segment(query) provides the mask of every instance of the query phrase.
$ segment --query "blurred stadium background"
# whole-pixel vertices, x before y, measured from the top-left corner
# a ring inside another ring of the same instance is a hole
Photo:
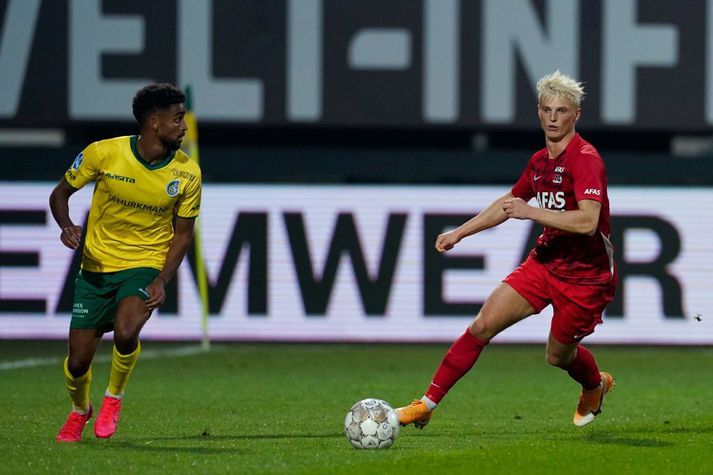
[[[460,333],[494,285],[520,261],[538,233],[538,226],[516,221],[466,241],[455,253],[441,257],[431,249],[435,235],[471,216],[514,183],[531,153],[544,145],[536,118],[534,82],[557,68],[584,81],[587,93],[578,130],[601,151],[608,167],[614,232],[621,283],[617,298],[592,342],[713,345],[710,322],[713,232],[713,1],[687,0],[684,5],[664,0],[480,0],[244,0],[239,2],[200,0],[77,0],[71,1],[1,0],[0,139],[3,173],[0,183],[0,338],[64,338],[70,316],[72,283],[80,258],[62,247],[47,205],[47,195],[77,154],[91,141],[137,132],[129,110],[133,93],[146,82],[163,81],[192,87],[205,185],[201,223],[209,288],[209,335],[212,340],[269,341],[450,341]],[[193,256],[172,284],[169,301],[143,331],[146,339],[201,339],[200,304]],[[504,342],[543,342],[548,318],[534,318],[500,336]],[[74,220],[82,223],[92,194],[85,189],[72,199]]]

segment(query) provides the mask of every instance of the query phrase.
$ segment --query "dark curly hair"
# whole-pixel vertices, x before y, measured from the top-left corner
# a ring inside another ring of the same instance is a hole
[[[185,103],[186,97],[184,93],[174,85],[166,83],[159,83],[146,86],[139,90],[133,98],[132,107],[133,114],[140,126],[141,126],[149,115],[156,110],[167,110],[174,104]]]

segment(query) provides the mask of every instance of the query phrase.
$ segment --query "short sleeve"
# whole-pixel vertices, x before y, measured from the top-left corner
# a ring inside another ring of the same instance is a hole
[[[518,180],[513,187],[511,191],[512,195],[525,201],[529,201],[530,199],[534,197],[534,191],[532,187],[531,168],[531,162],[528,162],[528,164]]]
[[[90,182],[96,180],[100,170],[100,165],[101,157],[98,144],[95,142],[88,146],[76,156],[70,167],[65,173],[64,177],[69,185],[76,189],[80,189]]]
[[[195,218],[199,215],[201,200],[202,187],[200,169],[196,174],[194,180],[189,180],[185,187],[184,191],[179,200],[177,207],[177,216],[184,218]]]
[[[594,153],[587,153],[581,155],[575,163],[571,172],[572,176],[574,196],[577,201],[588,200],[601,201],[605,191],[605,169],[604,162],[598,154]]]

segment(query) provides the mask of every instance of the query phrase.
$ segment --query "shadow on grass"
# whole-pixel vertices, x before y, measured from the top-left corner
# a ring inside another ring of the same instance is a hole
[[[654,448],[671,447],[675,445],[675,444],[671,442],[639,437],[631,437],[618,435],[610,433],[589,433],[586,438],[590,442],[602,444],[609,444],[633,447],[649,447]]]
[[[89,446],[104,449],[108,445],[117,448],[128,449],[140,451],[173,453],[182,452],[203,455],[211,455],[233,453],[240,453],[242,449],[233,447],[211,447],[218,442],[248,440],[277,440],[331,438],[342,438],[344,433],[307,434],[251,434],[229,435],[205,435],[201,434],[195,435],[146,437],[126,439],[116,439],[111,441],[94,443]],[[166,446],[166,442],[191,442],[190,446],[171,444]]]
[[[648,425],[646,426],[640,426],[618,429],[617,432],[624,433],[649,433],[653,432],[664,435],[685,434],[702,434],[713,433],[713,426],[681,427],[682,426],[675,427],[666,426],[662,427],[656,427],[652,425]]]
[[[713,433],[713,427],[671,427],[667,424],[662,427],[649,424],[650,425],[619,428],[614,432],[589,432],[586,437],[589,442],[604,444],[611,444],[635,447],[651,447],[658,448],[679,445],[675,442],[652,439],[645,436],[653,434],[668,438],[675,438],[679,443],[687,439],[679,437],[689,434],[695,435]]]
[[[154,437],[149,437],[133,439],[134,441],[147,443],[153,441],[176,441],[180,440],[193,441],[201,440],[206,442],[215,441],[244,440],[273,440],[331,438],[344,437],[344,432],[334,432],[332,433],[310,434],[241,434],[215,435],[211,434],[207,435],[200,434],[194,435]]]
[[[230,453],[239,453],[242,451],[238,448],[220,448],[196,446],[154,445],[149,442],[139,442],[127,440],[116,441],[112,441],[109,445],[116,448],[126,449],[138,451],[158,453],[187,453],[199,455],[222,455]],[[92,447],[97,448],[106,449],[106,445],[100,443],[98,444],[93,444]]]

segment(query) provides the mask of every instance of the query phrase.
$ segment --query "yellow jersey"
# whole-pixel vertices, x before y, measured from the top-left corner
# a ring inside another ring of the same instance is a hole
[[[92,181],[96,182],[90,209],[83,252],[82,268],[91,272],[113,272],[140,267],[148,267],[161,270],[174,234],[173,221],[174,215],[183,218],[195,218],[199,215],[201,192],[201,172],[198,164],[180,150],[172,153],[160,162],[150,164],[141,157],[136,146],[138,136],[124,136],[92,143],[78,155],[64,176],[67,183],[77,190]]]

